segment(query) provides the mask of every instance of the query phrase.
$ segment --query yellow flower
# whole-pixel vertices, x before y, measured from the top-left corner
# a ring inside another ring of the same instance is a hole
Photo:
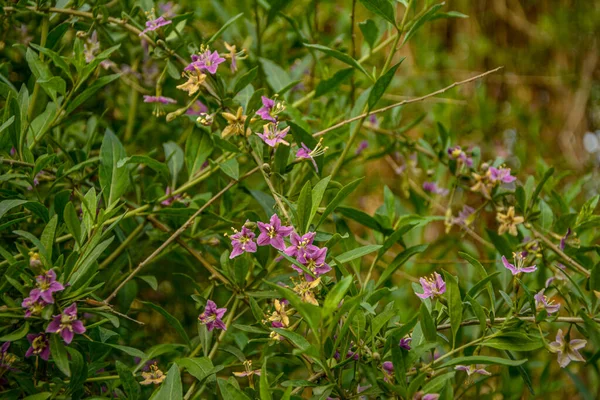
[[[508,231],[511,236],[517,236],[517,225],[524,223],[524,218],[521,216],[515,216],[515,210],[512,205],[505,214],[498,212],[496,217],[497,221],[501,223],[498,229],[498,234],[501,235]]]
[[[321,278],[320,277],[311,282],[305,281],[304,280],[297,284],[293,289],[294,293],[295,292],[301,297],[302,301],[318,306],[319,304],[314,295],[312,290],[317,287],[320,283]]]
[[[243,115],[243,108],[239,107],[235,115],[224,111],[221,115],[228,121],[228,125],[224,128],[221,134],[223,138],[227,138],[231,135],[242,135],[244,131],[244,126],[247,119],[247,115]],[[246,131],[246,136],[248,136],[252,133],[249,127]]]
[[[488,174],[482,175],[476,173],[472,173],[474,180],[475,178],[475,183],[470,189],[475,192],[480,191],[483,195],[485,197],[489,199],[490,197],[490,190],[493,186],[493,182],[490,182]]]
[[[144,379],[140,384],[145,385],[153,384],[157,385],[161,383],[166,379],[166,375],[158,368],[156,363],[150,365],[150,372],[141,372]]]
[[[198,70],[194,72],[190,73],[186,73],[188,80],[186,83],[177,86],[178,89],[188,92],[190,96],[197,92],[200,88],[200,86],[204,83],[206,79],[206,75],[202,73]]]
[[[274,302],[275,311],[272,312],[271,316],[268,317],[267,322],[274,322],[278,325],[280,324],[284,327],[289,327],[289,318],[288,314],[290,311],[285,310],[285,304],[281,303],[277,298]],[[281,327],[277,326],[275,327]]]

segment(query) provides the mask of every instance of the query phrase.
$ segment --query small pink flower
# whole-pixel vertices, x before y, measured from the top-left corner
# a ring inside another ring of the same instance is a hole
[[[283,238],[289,236],[293,231],[293,227],[289,226],[282,226],[281,221],[277,214],[273,214],[270,219],[270,223],[257,222],[260,233],[257,239],[257,243],[259,246],[272,245],[276,250],[285,251],[285,243]]]
[[[290,126],[280,131],[277,124],[265,124],[263,128],[264,130],[263,134],[257,133],[257,134],[267,145],[271,147],[275,147],[279,143],[290,144],[284,140],[286,136],[290,129]]]
[[[146,21],[146,27],[138,36],[142,36],[148,32],[157,30],[159,28],[163,26],[168,25],[172,23],[172,21],[170,20],[165,19],[163,15],[158,18],[153,20]]]
[[[207,50],[202,53],[198,55],[191,55],[192,61],[189,65],[185,67],[185,71],[193,71],[197,70],[202,71],[206,71],[211,74],[215,74],[218,68],[219,64],[225,62],[225,58],[221,57],[217,51],[212,52],[209,50]]]
[[[289,256],[298,258],[303,255],[306,251],[313,251],[318,249],[318,247],[312,244],[316,233],[314,232],[309,232],[301,236],[295,232],[291,232],[290,239],[291,245],[286,248],[284,252]]]
[[[420,278],[420,282],[423,289],[423,293],[414,293],[422,299],[438,297],[445,293],[446,289],[446,285],[444,281],[441,276],[436,271],[432,276],[428,278],[424,277]]]
[[[492,182],[510,183],[515,181],[517,177],[511,176],[511,168],[499,168],[491,167],[488,169],[489,173],[489,177]]]
[[[560,307],[560,304],[555,304],[552,300],[548,300],[544,293],[545,289],[543,289],[536,293],[534,297],[536,305],[536,309],[540,311],[544,309],[546,310],[548,314],[552,314],[559,311]]]
[[[44,360],[48,361],[50,354],[50,347],[48,338],[46,334],[42,332],[37,334],[28,334],[27,339],[31,345],[25,354],[25,357],[30,357],[34,355],[39,356]]]
[[[152,103],[171,104],[175,104],[178,102],[177,101],[171,98],[162,96],[154,96],[144,95],[143,98],[144,99],[144,103]]]
[[[492,375],[489,371],[485,370],[485,368],[481,365],[472,365],[468,366],[464,365],[457,365],[454,370],[461,370],[466,372],[468,376],[472,376],[470,375],[475,374],[488,375],[486,376]]]
[[[31,290],[29,299],[34,302],[41,298],[45,303],[54,304],[53,293],[58,292],[64,290],[64,286],[60,282],[56,281],[56,272],[53,270],[49,270],[46,274],[37,276],[36,278],[37,286],[35,289]]]
[[[77,317],[77,308],[76,303],[74,303],[65,309],[62,314],[54,316],[52,321],[51,321],[46,329],[46,333],[60,333],[65,343],[69,344],[73,341],[74,333],[81,334],[87,331],[83,324]]]
[[[525,262],[525,258],[519,253],[514,253],[513,256],[514,256],[515,264],[512,264],[508,262],[505,256],[502,256],[502,262],[505,268],[509,269],[513,275],[517,275],[520,273],[530,273],[536,271],[537,269],[536,265],[526,267],[524,266]]]
[[[228,308],[217,308],[217,305],[212,300],[208,300],[204,311],[198,318],[201,324],[205,325],[208,331],[211,331],[216,328],[226,330],[226,326],[223,322],[222,319],[224,315]]]
[[[232,234],[230,237],[233,248],[229,258],[232,259],[246,252],[253,253],[257,251],[257,246],[254,240],[256,235],[251,230],[244,226],[240,232],[236,231],[233,236]]]
[[[568,342],[565,339],[562,330],[559,329],[556,336],[556,341],[550,343],[549,346],[551,352],[558,353],[558,362],[561,368],[565,368],[571,361],[580,362],[585,362],[585,360],[578,350],[582,349],[586,346],[587,342],[586,340],[578,339],[573,339]]]

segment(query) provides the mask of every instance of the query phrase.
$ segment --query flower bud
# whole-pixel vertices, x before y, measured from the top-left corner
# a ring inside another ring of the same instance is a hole
[[[377,361],[381,359],[381,357],[379,352],[373,352],[372,354],[372,358]]]
[[[265,173],[270,174],[271,170],[271,168],[269,164],[268,163],[264,163],[261,168],[262,168],[262,169]]]
[[[245,227],[252,230],[256,229],[256,223],[251,221],[246,221],[245,225],[244,223],[244,227]]]
[[[196,122],[201,125],[206,126],[211,126],[214,121],[214,120],[213,116],[206,113],[203,113],[197,118]]]

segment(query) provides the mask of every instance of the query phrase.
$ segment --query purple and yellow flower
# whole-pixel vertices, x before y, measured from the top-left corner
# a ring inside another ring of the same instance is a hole
[[[152,31],[156,31],[158,28],[171,24],[172,22],[171,20],[167,20],[164,16],[161,16],[155,19],[152,19],[146,22],[146,27],[138,36],[142,36],[148,32]]]
[[[234,230],[234,234],[230,236],[231,242],[233,248],[229,258],[232,259],[240,255],[245,252],[253,253],[257,251],[257,246],[254,241],[255,233],[245,226],[243,226],[241,231]]]
[[[511,183],[515,181],[517,177],[511,176],[511,168],[500,168],[490,167],[488,170],[488,174],[490,181],[494,183],[498,182],[507,183]]]
[[[327,151],[328,147],[323,147],[322,144],[323,139],[321,138],[318,143],[312,151],[308,146],[301,142],[301,146],[296,153],[296,157],[300,159],[310,159],[317,172],[318,172],[318,166],[314,158],[323,155]]]
[[[518,234],[517,225],[524,223],[524,217],[515,215],[515,210],[513,206],[510,206],[507,211],[506,214],[498,212],[496,216],[496,220],[501,223],[498,229],[498,234],[501,235],[508,231],[510,235],[515,236]]]
[[[485,366],[479,365],[457,365],[454,370],[461,371],[465,371],[469,377],[474,374],[478,374],[490,376],[491,375],[493,375],[483,367]]]
[[[562,330],[559,329],[556,336],[556,341],[550,343],[549,346],[550,351],[554,353],[558,353],[558,362],[561,368],[565,368],[571,361],[580,362],[585,362],[585,360],[578,350],[582,349],[586,346],[587,342],[586,340],[578,339],[573,339],[568,342],[565,339]]]
[[[302,264],[312,273],[317,277],[324,274],[328,273],[332,268],[325,262],[328,250],[327,246],[322,248],[312,248],[303,252],[302,254],[298,256],[297,260]],[[302,274],[304,271],[299,267],[295,265],[291,265],[293,269]],[[306,278],[309,282],[313,279],[311,276],[307,275]]]
[[[471,157],[467,156],[467,154],[462,149],[460,146],[456,146],[448,149],[447,152],[450,157],[450,158],[461,161],[462,162],[469,167],[472,167],[473,163],[473,161]]]
[[[185,67],[184,71],[206,71],[211,74],[215,74],[217,71],[219,65],[225,61],[225,58],[221,57],[217,51],[210,52],[210,49],[207,49],[198,55],[195,54],[191,56],[192,61],[189,65]]]
[[[264,120],[269,121],[274,123],[277,122],[277,115],[285,110],[285,107],[284,103],[276,100],[270,99],[265,96],[261,96],[261,100],[263,105],[256,113],[258,115]]]
[[[245,124],[246,124],[247,116],[243,114],[243,108],[239,107],[235,115],[226,111],[220,114],[228,121],[228,125],[222,130],[221,135],[224,139],[232,135],[243,135],[245,131],[245,136],[248,136],[252,133],[249,127],[244,130]]]
[[[157,363],[153,363],[155,364],[150,365],[150,372],[142,372],[142,377],[145,379],[139,383],[143,385],[148,385],[153,384],[157,385],[163,382],[166,378],[166,374],[164,373],[158,368]]]
[[[59,315],[53,316],[53,320],[51,321],[46,329],[46,333],[60,333],[65,343],[69,344],[73,341],[74,333],[81,334],[87,331],[83,324],[77,317],[77,306],[75,302],[68,307]]]
[[[226,326],[222,320],[227,308],[217,308],[217,305],[212,300],[208,300],[205,308],[204,312],[199,315],[198,319],[201,324],[205,325],[208,331],[211,331],[216,328],[226,330]]]
[[[553,300],[549,300],[544,294],[545,289],[543,289],[534,295],[534,297],[537,311],[540,311],[545,309],[548,314],[552,314],[560,310],[560,304],[555,304]]]
[[[29,318],[34,315],[40,315],[43,310],[49,303],[45,302],[42,298],[35,298],[31,296],[26,298],[22,300],[21,306],[27,310],[24,316],[25,318]]]
[[[440,396],[440,394],[434,393],[424,394],[423,390],[415,393],[412,400],[438,400]]]
[[[37,287],[30,291],[30,295],[29,298],[34,302],[41,298],[45,303],[54,304],[53,293],[58,292],[64,290],[64,286],[59,282],[56,281],[56,273],[54,270],[50,270],[43,275],[36,276]]]
[[[7,352],[12,342],[4,342],[0,348],[0,378],[5,372],[12,371],[12,372],[17,371],[12,365],[18,360],[16,356]]]
[[[502,256],[502,262],[505,268],[507,268],[513,275],[517,275],[520,273],[530,273],[536,271],[537,269],[536,265],[529,266],[525,267],[525,259],[522,255],[522,253],[513,253],[513,256],[515,264],[512,264],[508,262],[505,256]]]
[[[443,196],[446,196],[449,192],[449,190],[444,188],[439,187],[436,182],[424,182],[422,186],[425,191]]]
[[[206,75],[199,70],[195,70],[191,72],[187,71],[184,72],[183,77],[187,77],[188,80],[184,83],[175,87],[178,89],[188,92],[188,95],[191,96],[199,90],[206,80]]]
[[[267,145],[271,147],[275,147],[278,143],[282,143],[286,145],[290,144],[286,141],[284,139],[291,128],[289,126],[282,130],[279,129],[277,124],[265,124],[263,127],[264,130],[262,134],[257,132],[257,134]]]
[[[290,311],[286,310],[286,303],[275,298],[274,303],[274,307],[275,309],[265,322],[271,322],[271,326],[274,328],[283,328],[288,327],[290,322],[288,314]]]
[[[318,306],[319,304],[313,292],[313,290],[320,284],[321,278],[319,277],[316,279],[311,281],[307,280],[302,280],[293,287],[293,291],[300,296],[301,300],[308,303]]]
[[[439,297],[446,292],[446,285],[442,277],[436,272],[430,277],[421,277],[419,281],[423,289],[423,293],[414,293],[422,299]]]
[[[270,219],[270,223],[257,222],[260,233],[257,239],[257,244],[260,246],[272,245],[276,250],[285,251],[285,243],[283,239],[284,237],[288,237],[293,231],[293,226],[282,226],[281,221],[277,214],[273,214]]]
[[[299,235],[295,232],[291,232],[290,239],[291,245],[285,249],[284,253],[289,256],[298,258],[302,255],[307,251],[313,251],[318,249],[318,247],[312,244],[316,233],[314,232],[308,232],[302,236]]]
[[[25,357],[30,357],[34,355],[36,356],[40,356],[43,360],[48,361],[50,354],[50,346],[48,336],[42,332],[37,334],[28,334],[27,339],[31,345],[25,354]]]
[[[261,374],[261,370],[259,369],[253,370],[252,367],[252,361],[250,360],[246,360],[243,362],[245,369],[245,371],[241,372],[233,372],[234,376],[239,377],[251,377],[254,375],[260,376]]]

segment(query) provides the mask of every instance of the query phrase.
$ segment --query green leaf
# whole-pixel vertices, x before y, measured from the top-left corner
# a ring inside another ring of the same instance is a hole
[[[361,4],[370,11],[380,16],[393,25],[396,26],[395,15],[394,9],[389,0],[360,0]]]
[[[141,301],[142,303],[148,306],[161,314],[166,320],[178,333],[183,339],[188,346],[191,346],[191,344],[188,336],[184,329],[179,320],[174,317],[161,307],[150,302]]]
[[[379,35],[379,30],[376,23],[372,19],[367,19],[367,20],[359,23],[358,25],[362,33],[365,40],[371,49],[373,49]]]
[[[265,359],[261,368],[260,382],[260,386],[259,391],[261,400],[272,400],[272,396],[268,379],[267,360]]]
[[[303,336],[293,331],[287,329],[275,328],[271,329],[276,332],[282,336],[290,340],[290,342],[302,351],[306,351],[311,345]]]
[[[31,42],[30,46],[49,57],[55,65],[55,66],[59,68],[68,76],[71,81],[73,80],[69,67],[66,61],[57,53],[47,48],[42,47],[35,44]]]
[[[22,399],[25,400],[45,400],[49,399],[52,395],[52,393],[50,392],[40,392],[42,393],[33,394]]]
[[[71,379],[69,383],[69,391],[75,394],[74,397],[78,397],[83,394],[83,387],[88,375],[88,371],[86,363],[81,353],[72,347],[67,347],[68,354],[70,357],[70,362],[72,373]]]
[[[224,162],[219,165],[221,169],[224,173],[230,177],[235,180],[239,180],[239,164],[236,158],[232,158]]]
[[[221,393],[221,398],[231,400],[252,400],[246,394],[226,380],[221,378],[217,379],[219,389]]]
[[[262,67],[266,77],[268,83],[274,91],[274,92],[278,93],[289,85],[292,80],[287,72],[283,68],[276,64],[272,61],[264,58],[259,58]]]
[[[223,367],[222,366],[214,367],[212,361],[207,357],[201,357],[199,358],[184,358],[177,361],[179,365],[185,368],[189,374],[193,376],[200,382],[197,383],[202,383],[204,380],[220,371]]]
[[[405,44],[420,28],[424,24],[428,21],[434,19],[435,15],[439,9],[444,5],[441,3],[433,6],[417,19],[413,24],[405,35],[402,44]]]
[[[237,20],[242,17],[245,13],[241,13],[231,18],[226,22],[221,27],[205,44],[209,45],[219,38],[225,30]]]
[[[141,388],[130,369],[124,364],[120,361],[116,360],[116,369],[124,389],[126,395],[129,400],[138,400],[141,396]]]
[[[498,357],[484,356],[467,356],[463,357],[458,357],[451,360],[434,368],[444,368],[459,365],[471,365],[475,364],[494,365],[514,366],[518,366],[523,364],[528,361],[527,359],[515,360],[507,359]]]
[[[312,206],[312,190],[310,181],[307,181],[303,187],[300,193],[297,203],[296,209],[298,218],[296,224],[296,226],[300,235],[306,233],[308,226],[310,222],[310,218]]]
[[[63,344],[61,336],[58,334],[50,334],[50,348],[53,360],[58,369],[65,375],[70,378],[71,374],[67,354],[66,346]]]
[[[341,263],[346,263],[358,258],[362,257],[378,250],[383,246],[380,245],[364,245],[366,246],[359,247],[343,253],[335,257],[335,260]],[[330,263],[333,265],[334,263]]]
[[[78,245],[81,246],[81,223],[78,218],[77,214],[73,205],[70,201],[65,207],[63,215],[67,228],[71,234],[75,239]]]
[[[457,278],[445,271],[442,271],[445,278],[446,286],[446,296],[448,303],[448,307],[447,307],[450,318],[450,322],[452,331],[452,339],[453,348],[456,348],[456,337],[461,325],[463,316],[463,306],[459,288]]]
[[[118,161],[126,157],[125,149],[113,132],[107,129],[105,133],[100,151],[100,157],[99,178],[105,201],[107,208],[113,206],[126,191],[128,187],[128,171],[124,168],[118,168]]]
[[[304,46],[313,49],[320,51],[345,63],[358,70],[364,74],[372,80],[372,76],[366,71],[362,65],[358,63],[355,59],[346,54],[336,50],[317,44],[312,44],[304,43]]]
[[[367,227],[380,232],[385,233],[390,230],[383,228],[379,222],[374,218],[368,214],[361,210],[355,208],[349,207],[338,207],[337,211],[343,215]]]
[[[177,364],[173,363],[167,373],[167,377],[163,384],[162,384],[158,393],[154,398],[154,400],[183,400],[183,389],[179,369]]]
[[[96,261],[114,240],[114,236],[113,236],[95,246],[91,251],[85,253],[78,261],[74,268],[74,271],[69,279],[69,283],[74,290],[79,288],[81,284],[85,283],[89,277],[91,271],[97,268]]]
[[[353,280],[353,275],[348,275],[341,280],[330,290],[325,299],[323,307],[323,315],[327,316],[333,314],[338,307],[344,296],[349,289],[352,284]]]
[[[312,205],[309,219],[308,220],[308,224],[309,226],[318,210],[319,205],[320,205],[326,190],[332,176],[327,176],[329,177],[324,178],[316,184],[312,190],[312,196],[311,194],[312,201]]]
[[[102,88],[120,77],[120,74],[114,74],[112,75],[104,76],[98,79],[70,102],[66,110],[66,114],[68,115],[89,98],[95,93]]]
[[[233,94],[234,96],[251,83],[253,82],[256,77],[258,73],[258,67],[254,67],[239,78],[235,83],[234,89],[233,90]]]
[[[529,207],[529,209],[533,207],[535,203],[545,184],[548,180],[553,174],[554,172],[554,167],[550,167],[544,174],[541,180],[536,187],[536,188],[530,200]]]
[[[32,210],[37,215],[41,216],[44,221],[48,221],[48,212],[45,206],[38,202],[33,201],[23,200],[13,199],[15,200],[4,200],[0,202],[0,219],[9,211],[14,208],[22,205],[26,208]]]
[[[169,176],[169,170],[167,166],[163,163],[152,158],[148,156],[142,155],[135,155],[128,157],[124,158],[118,161],[117,168],[121,168],[125,165],[132,164],[145,165],[147,166],[162,176],[167,180]]]
[[[178,144],[172,141],[170,141],[163,144],[165,155],[165,159],[167,163],[171,176],[171,187],[174,188],[177,186],[177,178],[182,168],[183,168],[185,156],[183,151]]]
[[[353,68],[348,68],[337,71],[331,78],[325,80],[321,80],[318,84],[315,90],[315,98],[319,97],[330,92],[338,87],[342,83],[345,81],[353,74],[354,70]]]
[[[520,351],[531,351],[543,347],[543,343],[539,337],[529,335],[519,332],[507,332],[482,342],[482,345],[485,346],[501,350]]]
[[[19,230],[15,230],[14,233],[27,239],[35,246],[37,247],[41,260],[44,266],[50,269],[51,265],[48,259],[48,254],[46,249],[44,245],[40,241],[40,240],[33,235],[31,233]]]
[[[397,70],[404,60],[406,58],[402,58],[398,63],[393,66],[375,82],[374,86],[369,94],[368,101],[368,109],[372,110],[383,95],[389,86],[394,77]]]
[[[58,221],[58,215],[55,214],[48,223],[44,229],[41,236],[40,240],[46,250],[47,261],[52,265],[52,252],[54,244],[54,239]]]
[[[25,322],[20,328],[1,337],[0,336],[0,341],[3,342],[13,342],[21,339],[26,336],[29,332],[29,323]]]
[[[419,318],[421,328],[425,337],[428,342],[436,342],[437,338],[437,332],[435,324],[431,315],[425,303],[422,303],[420,307]]]
[[[413,256],[424,251],[428,246],[424,244],[407,248],[403,252],[399,253],[393,261],[386,268],[381,275],[375,287],[376,288],[385,282],[397,269],[403,265]]]

